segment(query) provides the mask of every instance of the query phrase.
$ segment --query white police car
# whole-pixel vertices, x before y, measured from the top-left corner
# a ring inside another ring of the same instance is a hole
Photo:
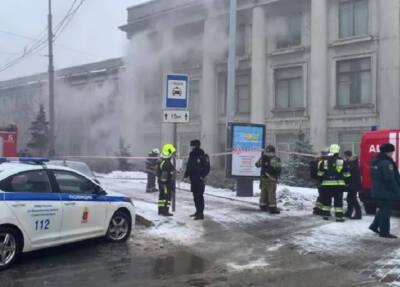
[[[45,164],[43,159],[26,158],[16,162],[7,162],[5,158],[0,158],[0,210],[0,270],[9,267],[21,253],[97,237],[104,237],[110,241],[118,242],[128,240],[135,221],[135,208],[130,198],[126,196],[107,192],[91,179],[76,171],[66,167]]]

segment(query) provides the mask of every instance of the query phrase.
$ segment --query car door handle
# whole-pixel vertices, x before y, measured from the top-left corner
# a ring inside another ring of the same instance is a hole
[[[63,204],[66,206],[74,206],[77,204],[74,202],[68,202]]]
[[[26,204],[12,204],[12,207],[26,207]]]

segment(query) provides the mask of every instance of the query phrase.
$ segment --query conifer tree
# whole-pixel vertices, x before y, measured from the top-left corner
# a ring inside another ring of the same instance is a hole
[[[284,183],[292,186],[311,187],[315,184],[310,175],[310,164],[313,158],[301,154],[313,154],[313,150],[312,146],[306,136],[302,129],[298,130],[296,140],[294,144],[294,153],[289,156],[289,159],[286,165],[286,169],[285,174],[283,180]]]
[[[47,156],[49,152],[49,142],[50,138],[49,127],[49,123],[46,119],[46,115],[43,104],[41,104],[37,115],[35,119],[31,123],[31,125],[29,129],[31,134],[31,138],[27,145],[36,155],[41,156]]]

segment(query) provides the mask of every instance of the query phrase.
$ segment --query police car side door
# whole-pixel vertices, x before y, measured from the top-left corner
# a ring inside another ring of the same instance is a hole
[[[62,223],[61,236],[64,241],[72,241],[99,236],[104,234],[106,224],[105,221],[108,205],[108,204],[104,196],[97,194],[98,189],[97,189],[95,184],[86,178],[78,174],[71,171],[57,170],[51,170],[52,175],[57,184],[57,187],[60,193],[63,212],[63,218]]]
[[[35,248],[54,244],[60,240],[60,234],[62,215],[61,203],[59,194],[53,192],[46,169],[38,169],[18,173],[9,177],[2,182],[2,188],[5,192],[5,201],[13,214],[16,218],[20,226],[28,236],[32,247]]]

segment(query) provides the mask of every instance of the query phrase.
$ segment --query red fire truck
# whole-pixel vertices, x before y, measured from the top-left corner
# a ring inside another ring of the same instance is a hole
[[[365,209],[368,214],[374,214],[376,210],[376,205],[374,201],[370,197],[371,184],[370,171],[370,161],[379,151],[380,144],[389,143],[393,144],[396,148],[393,158],[399,167],[400,159],[400,130],[380,130],[378,131],[370,131],[363,134],[360,147],[360,169],[362,185],[362,191],[360,194],[360,198],[364,205]]]
[[[16,157],[17,155],[17,127],[13,125],[10,125],[6,127],[0,127],[0,156],[7,157]]]

